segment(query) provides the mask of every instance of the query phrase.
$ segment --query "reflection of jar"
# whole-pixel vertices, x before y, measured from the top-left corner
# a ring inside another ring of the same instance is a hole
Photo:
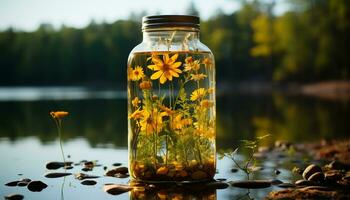
[[[212,179],[215,173],[216,159],[215,140],[216,136],[215,123],[216,118],[215,107],[215,73],[214,58],[209,48],[199,41],[199,18],[194,16],[161,15],[144,17],[142,26],[143,34],[143,42],[134,48],[129,56],[127,73],[128,79],[128,108],[129,160],[130,173],[133,179],[145,181],[202,181]]]

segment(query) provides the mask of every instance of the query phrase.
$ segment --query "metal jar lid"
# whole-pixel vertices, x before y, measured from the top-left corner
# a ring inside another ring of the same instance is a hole
[[[165,28],[170,27],[168,28],[175,27],[187,27],[192,28],[199,29],[200,25],[200,18],[196,16],[186,15],[150,15],[152,16],[147,16],[143,17],[142,22],[142,30],[152,29],[157,28]]]

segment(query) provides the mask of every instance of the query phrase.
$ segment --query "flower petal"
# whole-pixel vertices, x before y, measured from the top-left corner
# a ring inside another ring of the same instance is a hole
[[[163,84],[165,83],[167,79],[164,74],[164,72],[160,78],[160,83]]]
[[[167,64],[169,63],[169,54],[166,54],[166,52],[163,56],[164,63]]]
[[[179,68],[177,67],[181,66],[182,62],[178,62],[171,64],[170,67],[173,68]]]
[[[152,75],[150,78],[153,80],[157,79],[162,76],[163,72],[162,71],[158,71],[153,74]]]
[[[171,58],[173,64],[177,59],[178,57],[178,54],[174,54]]]
[[[152,58],[152,62],[156,65],[163,65],[163,61],[157,56],[153,56]]]

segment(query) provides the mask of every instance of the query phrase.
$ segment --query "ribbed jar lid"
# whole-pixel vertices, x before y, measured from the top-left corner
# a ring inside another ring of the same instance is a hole
[[[144,30],[156,28],[177,27],[187,27],[192,28],[199,29],[200,25],[200,18],[196,16],[186,15],[153,15],[151,16],[147,16],[143,17],[142,22],[142,30]]]

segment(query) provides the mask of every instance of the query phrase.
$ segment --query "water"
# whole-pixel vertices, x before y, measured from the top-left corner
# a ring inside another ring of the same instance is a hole
[[[96,95],[91,97],[69,98],[69,94],[64,94],[67,98],[60,100],[56,97],[47,95],[45,100],[36,100],[28,99],[24,96],[13,101],[9,99],[0,101],[0,157],[1,161],[0,170],[0,196],[12,193],[21,193],[28,199],[130,199],[128,192],[117,197],[104,193],[101,186],[106,183],[125,183],[129,180],[104,177],[97,179],[98,184],[94,186],[83,186],[73,177],[54,179],[48,179],[43,176],[47,171],[44,164],[49,161],[61,161],[61,156],[54,123],[49,115],[50,111],[63,109],[69,111],[70,115],[64,122],[63,138],[65,154],[71,156],[70,160],[77,162],[83,159],[96,160],[104,166],[111,168],[113,162],[120,162],[127,167],[127,104],[125,96],[119,97],[115,91],[98,91],[111,94],[107,97]],[[312,142],[323,138],[327,139],[348,137],[350,130],[348,123],[348,118],[350,111],[350,101],[326,100],[312,97],[281,95],[277,94],[267,95],[249,95],[233,94],[218,96],[217,101],[217,149],[236,146],[241,139],[250,139],[270,132],[271,137],[262,143],[271,144],[278,139],[284,139],[296,142]],[[283,181],[289,181],[299,178],[289,172],[293,165],[284,163],[279,160],[268,159],[261,162],[265,170],[256,173],[255,178],[271,178],[276,177],[272,171],[277,167],[283,172],[277,177]],[[49,185],[48,188],[38,193],[29,192],[26,188],[4,186],[4,183],[26,177],[37,180],[41,180]],[[219,172],[215,177],[231,180],[245,179],[245,175],[240,172],[231,174],[232,162],[227,159],[218,161],[217,168]],[[245,195],[248,190],[231,188],[216,191],[216,198],[221,200],[238,198]],[[250,196],[261,200],[268,192],[278,188],[273,187],[262,190],[250,190]],[[102,175],[104,171],[102,167],[96,167],[90,174]],[[80,172],[81,166],[73,168],[72,173]],[[40,93],[41,89],[35,88]]]

